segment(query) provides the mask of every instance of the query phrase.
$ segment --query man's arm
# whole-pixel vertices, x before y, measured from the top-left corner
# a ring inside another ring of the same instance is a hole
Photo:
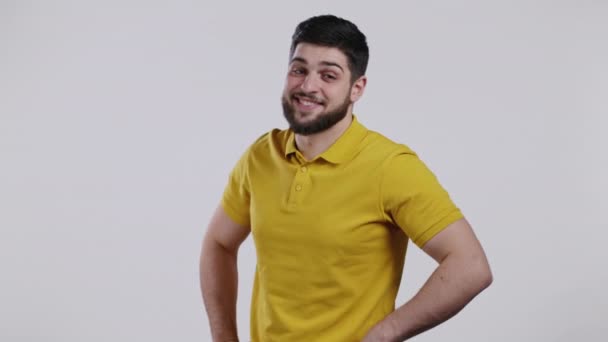
[[[447,320],[456,314],[478,294],[492,283],[492,275],[484,252],[471,227],[464,218],[448,226],[424,245],[423,250],[440,264],[416,295],[410,300],[372,328],[363,341],[367,342],[386,341],[404,341],[433,327]]]
[[[224,342],[238,341],[236,318],[237,285],[238,281],[237,268],[237,256],[238,248],[248,235],[250,231],[249,227],[242,226],[231,219],[220,205],[216,210],[211,220],[203,241],[200,262],[200,284],[212,334],[213,341]]]

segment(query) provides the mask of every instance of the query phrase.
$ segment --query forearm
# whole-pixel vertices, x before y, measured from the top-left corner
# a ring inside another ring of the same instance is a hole
[[[465,307],[471,300],[491,283],[491,274],[486,259],[482,256],[472,262],[468,258],[448,257],[440,264],[417,294],[409,301],[384,319],[373,329],[379,332],[378,336],[383,336],[385,341],[404,341],[412,337],[438,325],[452,317]]]
[[[238,278],[237,271],[237,261],[236,252],[232,252],[227,250],[220,245],[210,241],[204,241],[200,262],[200,281],[204,302],[208,317],[213,340],[219,342],[238,341],[237,327],[236,322],[236,307]]]

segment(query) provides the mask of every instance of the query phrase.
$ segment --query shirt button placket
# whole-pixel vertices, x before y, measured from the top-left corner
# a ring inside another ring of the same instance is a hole
[[[302,201],[304,186],[308,185],[309,169],[307,166],[300,166],[298,171],[295,176],[294,186],[293,191],[294,189],[294,200],[291,205],[294,205]]]
[[[302,174],[305,174],[307,170],[307,167],[305,166],[301,166],[300,168],[301,174],[298,174],[296,178],[298,179],[295,188],[296,191],[299,192],[302,190],[302,186],[303,176]]]

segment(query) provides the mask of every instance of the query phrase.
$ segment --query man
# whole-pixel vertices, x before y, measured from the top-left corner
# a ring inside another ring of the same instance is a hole
[[[214,341],[236,341],[237,251],[243,240],[252,232],[257,258],[251,310],[251,340],[256,342],[277,341],[403,341],[443,322],[458,312],[474,297],[491,283],[492,276],[483,250],[466,220],[434,176],[412,150],[365,128],[352,113],[354,103],[361,97],[365,89],[368,49],[365,36],[350,21],[328,15],[310,18],[298,25],[292,38],[289,66],[282,98],[284,115],[291,128],[287,130],[272,130],[253,143],[238,162],[231,174],[221,202],[212,218],[203,242],[201,257],[201,287]],[[395,311],[395,300],[401,277],[408,240],[412,241],[440,264],[415,296]]]

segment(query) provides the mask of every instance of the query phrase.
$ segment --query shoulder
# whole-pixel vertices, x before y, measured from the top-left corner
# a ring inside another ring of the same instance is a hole
[[[252,142],[246,150],[245,155],[249,160],[253,158],[255,159],[266,158],[272,155],[285,153],[284,152],[287,141],[289,138],[289,130],[283,130],[276,128],[274,128],[262,134]]]
[[[400,158],[400,156],[405,156],[406,160],[412,157],[417,158],[417,153],[406,144],[397,142],[389,138],[378,132],[369,129],[365,138],[365,143],[362,152],[369,156],[373,156],[376,161],[384,164],[389,162],[395,158]]]

